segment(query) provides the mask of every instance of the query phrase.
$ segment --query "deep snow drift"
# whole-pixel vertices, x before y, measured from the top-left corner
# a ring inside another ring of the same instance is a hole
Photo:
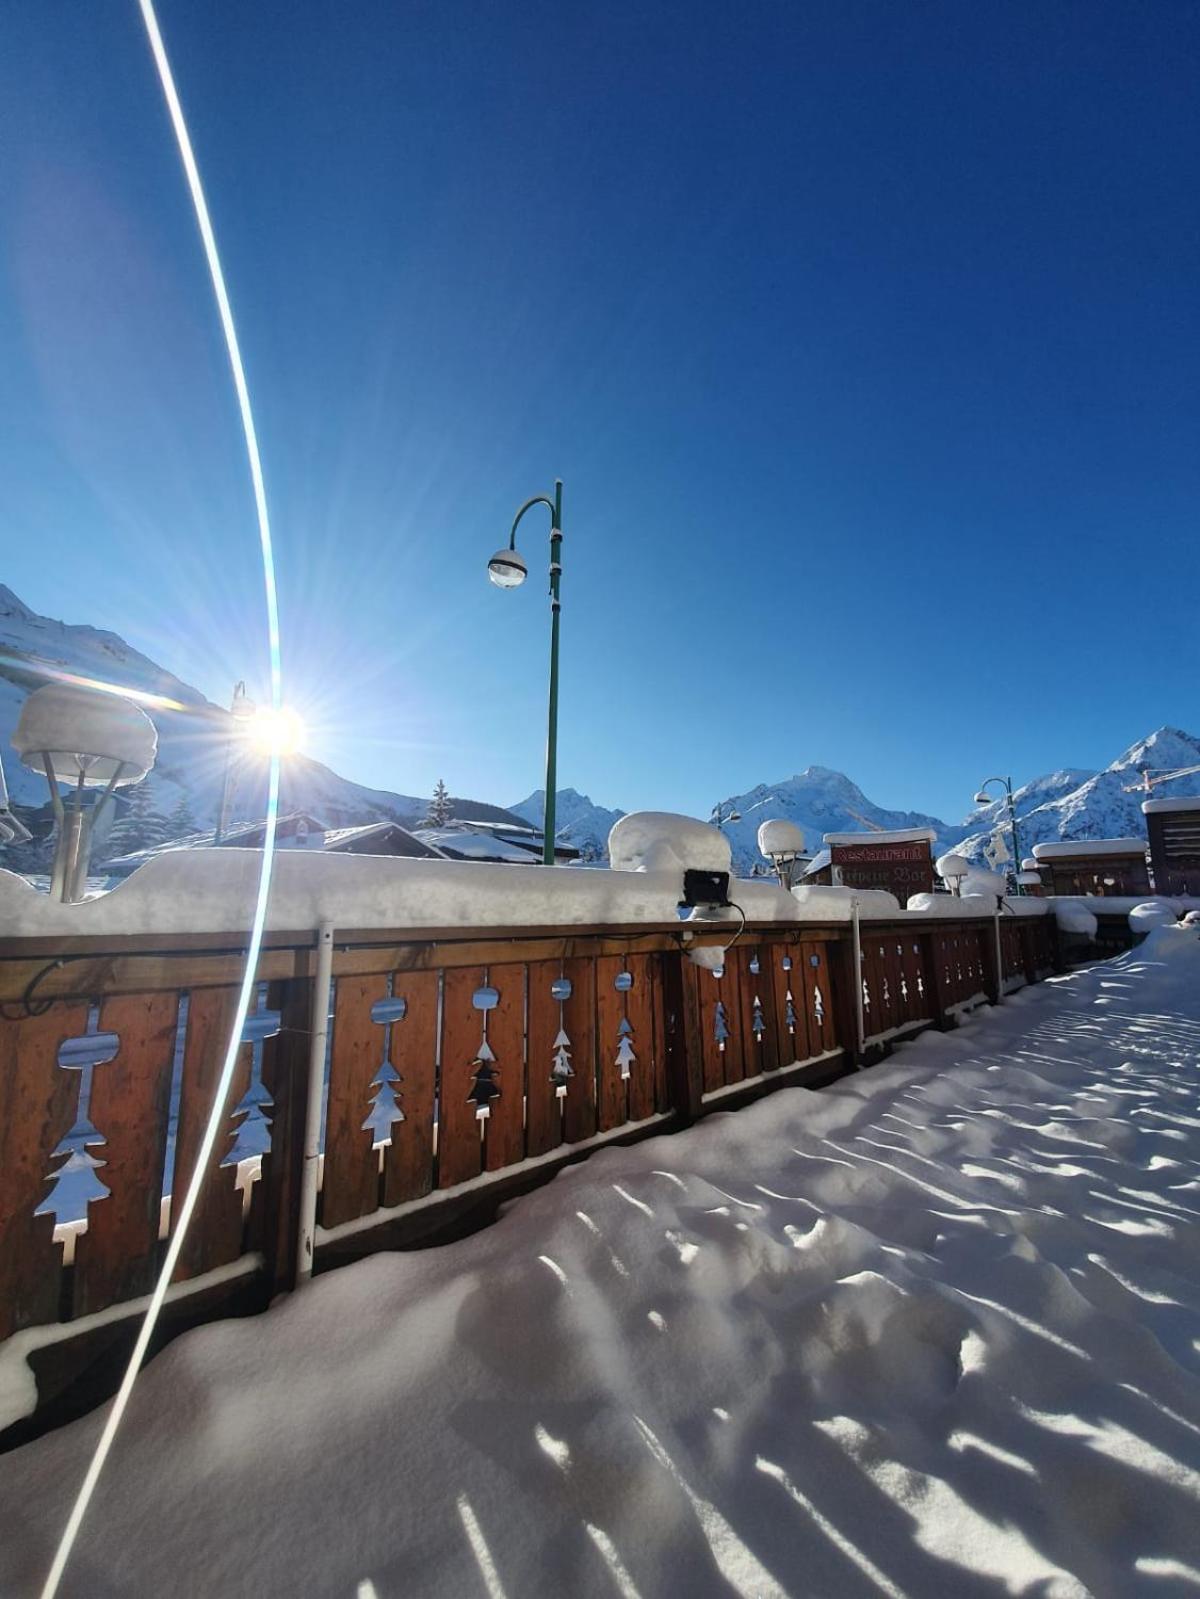
[[[446,1249],[375,1259],[322,1278],[263,1318],[212,1325],[177,1342],[145,1372],[63,1585],[66,1593],[397,1596],[763,1596],[1186,1595],[1200,1583],[1200,1162],[1200,941],[1193,930],[1166,928],[1131,955],[1022,993],[951,1035],[925,1034],[883,1065],[818,1094],[794,1089],[676,1136],[602,1153],[516,1204],[495,1228]],[[0,1591],[26,1594],[44,1571],[100,1424],[94,1416],[0,1460]]]

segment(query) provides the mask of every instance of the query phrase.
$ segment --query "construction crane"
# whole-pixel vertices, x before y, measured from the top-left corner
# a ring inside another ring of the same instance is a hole
[[[871,820],[860,813],[846,806],[847,814],[860,822],[869,830],[875,832],[883,832],[887,830],[880,824]]]
[[[1123,792],[1141,791],[1150,794],[1157,785],[1179,778],[1200,773],[1200,764],[1175,769],[1155,768],[1143,769],[1140,782],[1132,785],[1124,785]]]

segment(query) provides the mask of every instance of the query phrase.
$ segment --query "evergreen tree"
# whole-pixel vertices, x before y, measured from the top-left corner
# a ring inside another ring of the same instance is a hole
[[[181,793],[180,797],[167,819],[167,827],[166,838],[171,841],[181,840],[197,831],[196,821],[190,809],[186,793]]]
[[[164,842],[170,837],[168,821],[155,808],[152,780],[148,778],[128,789],[122,797],[124,801],[124,812],[112,826],[108,840],[107,853],[113,857],[151,848]]]
[[[451,800],[443,780],[438,778],[426,817],[426,826],[443,827],[451,820],[452,809]]]

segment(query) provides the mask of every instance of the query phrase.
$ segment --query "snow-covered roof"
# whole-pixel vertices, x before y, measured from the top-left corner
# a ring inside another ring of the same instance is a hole
[[[390,820],[325,830],[324,849],[332,851],[345,851],[356,845],[387,835],[395,836],[407,845],[412,845],[411,854],[415,856],[426,855],[432,857],[440,856],[441,852],[436,845],[429,840],[417,837],[413,832]]]
[[[536,853],[529,848],[498,837],[486,831],[447,827],[416,830],[418,841],[429,843],[444,854],[466,860],[530,864],[536,861]]]
[[[827,833],[823,835],[823,842],[828,845],[846,845],[903,843],[927,841],[932,844],[936,840],[937,834],[932,828],[912,828],[886,831],[868,831]]]
[[[1147,848],[1145,839],[1134,837],[1088,840],[1070,840],[1038,844],[1033,847],[1033,856],[1037,861],[1096,856],[1123,856],[1144,854]]]
[[[829,866],[831,862],[831,849],[825,848],[817,853],[808,864],[802,875],[806,877],[814,875]]]
[[[1200,811],[1200,796],[1188,796],[1180,795],[1173,797],[1152,798],[1142,802],[1141,807],[1143,814],[1170,812]]]

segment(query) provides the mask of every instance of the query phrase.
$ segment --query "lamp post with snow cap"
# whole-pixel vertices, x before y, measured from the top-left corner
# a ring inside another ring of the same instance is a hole
[[[45,773],[58,829],[51,885],[51,893],[68,904],[84,898],[93,831],[104,816],[116,787],[142,781],[156,762],[157,734],[152,721],[139,706],[123,696],[76,685],[53,683],[34,691],[24,703],[11,741],[25,766]],[[104,790],[95,805],[85,810],[82,797],[86,788]],[[73,804],[65,803],[59,788],[60,781],[73,785]]]
[[[712,824],[722,831],[725,823],[735,823],[741,821],[741,814],[731,802],[726,810],[720,802],[714,806],[711,817]]]
[[[1018,828],[1011,778],[998,776],[985,779],[974,797],[975,804],[987,805],[993,802],[987,790],[991,784],[1001,784],[1005,791],[1012,841],[1012,858],[1015,865],[1021,861]],[[1025,891],[1018,872],[1016,883],[1016,893],[1023,896]]]
[[[519,508],[512,523],[509,546],[497,551],[488,562],[488,574],[491,582],[501,589],[512,589],[523,583],[528,573],[527,565],[515,546],[516,531],[523,516],[535,505],[545,505],[551,512],[549,590],[551,609],[551,634],[543,837],[543,864],[553,866],[555,834],[559,648],[562,521],[562,480],[556,480],[553,500],[543,495],[533,496]]]

